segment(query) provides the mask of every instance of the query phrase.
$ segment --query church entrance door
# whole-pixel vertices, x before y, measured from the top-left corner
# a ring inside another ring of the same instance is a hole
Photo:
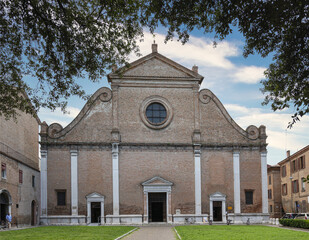
[[[148,205],[149,213],[149,222],[166,222],[167,218],[166,217],[166,194],[165,192],[163,193],[148,193],[148,199],[149,207]]]
[[[213,221],[222,221],[222,201],[213,201]]]
[[[10,202],[9,200],[10,196],[9,198],[9,193],[4,191],[1,191],[0,196],[0,218],[1,216],[0,222],[1,226],[3,224],[5,224],[6,220],[6,215],[8,214],[9,210],[9,202]]]
[[[99,202],[91,202],[91,223],[100,223],[101,219],[101,203]]]

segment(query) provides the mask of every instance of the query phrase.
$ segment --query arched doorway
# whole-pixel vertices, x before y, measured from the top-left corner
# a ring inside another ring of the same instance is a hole
[[[33,200],[31,204],[31,225],[33,226],[37,224],[36,217],[37,219],[37,205],[35,200]]]
[[[0,190],[0,223],[1,225],[5,225],[6,219],[6,215],[9,213],[11,213],[11,205],[12,203],[10,193],[6,190]]]

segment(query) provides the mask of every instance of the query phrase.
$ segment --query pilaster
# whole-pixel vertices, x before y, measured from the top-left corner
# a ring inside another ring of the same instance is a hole
[[[196,215],[200,215],[201,213],[201,156],[200,145],[195,145],[194,148],[194,157],[195,175],[195,213]]]
[[[195,87],[194,86],[193,91],[194,99],[193,97],[194,103],[194,125],[195,129],[200,129],[200,121],[199,104],[199,87]]]
[[[71,212],[73,216],[77,216],[78,214],[78,151],[76,150],[72,150],[70,151],[71,157]]]
[[[112,146],[112,158],[113,176],[113,215],[119,215],[119,156],[118,143],[113,143]]]
[[[41,216],[47,216],[47,152],[48,154],[47,150],[41,150],[41,173],[40,171],[41,177]]]
[[[113,85],[112,86],[112,93],[113,91],[112,100],[112,107],[113,125],[113,129],[119,129],[118,116],[118,92],[119,86]]]
[[[148,223],[148,192],[144,191],[144,217],[143,221],[144,223]]]
[[[241,212],[240,199],[240,173],[239,156],[240,155],[239,151],[234,151],[233,154],[233,167],[234,185],[234,213],[239,213]]]
[[[268,191],[267,184],[267,152],[261,152],[261,175],[262,193],[262,213],[268,213],[268,198],[267,189]]]

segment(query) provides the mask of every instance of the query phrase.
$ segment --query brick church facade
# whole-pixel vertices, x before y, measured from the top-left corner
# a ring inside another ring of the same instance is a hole
[[[245,131],[235,123],[216,96],[208,89],[199,90],[203,79],[195,65],[191,71],[158,53],[156,44],[152,44],[152,53],[132,63],[126,68],[116,69],[107,76],[112,89],[103,87],[96,91],[75,119],[65,128],[55,122],[49,126],[45,122],[41,126],[41,177],[42,181],[41,222],[47,224],[80,224],[96,222],[108,224],[116,223],[135,224],[157,222],[179,223],[187,221],[203,222],[207,219],[224,223],[227,217],[236,223],[246,222],[249,217],[251,222],[263,222],[268,220],[266,131],[264,126],[257,127],[250,125]]]

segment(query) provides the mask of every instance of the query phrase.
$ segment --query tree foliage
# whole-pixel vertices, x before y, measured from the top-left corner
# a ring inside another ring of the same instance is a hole
[[[47,107],[53,109],[57,107],[65,108],[67,99],[72,95],[76,95],[86,98],[85,93],[76,79],[87,78],[95,82],[114,64],[124,64],[129,53],[139,51],[135,40],[143,34],[138,19],[139,1],[131,0],[81,0],[77,1],[69,0],[1,0],[0,6],[0,114],[8,118],[15,115],[17,109],[32,113],[40,107]],[[22,95],[22,91],[26,92],[34,108],[28,105],[29,100]]]
[[[263,87],[262,92],[266,94],[263,104],[271,103],[273,111],[285,109],[293,105],[295,109],[293,119],[289,126],[291,127],[294,122],[300,117],[309,113],[309,81],[308,77],[309,65],[309,6],[307,1],[301,0],[259,0],[255,1],[239,0],[216,0],[192,1],[178,0],[174,1],[168,0],[149,0],[145,6],[145,13],[143,16],[143,23],[153,30],[160,24],[168,28],[168,32],[166,36],[166,40],[173,38],[175,33],[184,44],[189,38],[190,32],[196,29],[202,29],[206,33],[214,31],[219,39],[223,39],[232,32],[233,27],[237,27],[240,32],[244,35],[246,41],[243,54],[247,56],[256,52],[264,57],[274,53],[273,62],[265,72],[266,80],[262,81]]]
[[[0,5],[0,76],[2,80],[0,84],[0,114],[10,115],[14,108],[23,107],[17,93],[21,89],[25,89],[36,108],[40,106],[52,108],[65,106],[65,99],[72,95],[84,96],[84,92],[76,82],[76,78],[88,76],[93,82],[104,75],[106,70],[114,64],[124,64],[127,56],[132,51],[138,52],[137,40],[142,34],[142,26],[153,32],[159,26],[167,27],[166,42],[176,36],[183,43],[187,42],[193,29],[200,29],[206,33],[215,32],[217,39],[222,40],[236,28],[245,36],[244,56],[255,53],[261,54],[262,58],[274,53],[273,62],[266,71],[266,80],[262,82],[263,86],[262,90],[266,95],[264,104],[270,103],[274,111],[294,106],[295,112],[292,123],[309,112],[309,82],[308,78],[309,44],[309,8],[305,0],[258,0],[254,1],[240,0],[202,0],[196,1],[178,0],[2,0]],[[33,76],[38,80],[34,87],[22,79],[27,75]]]

